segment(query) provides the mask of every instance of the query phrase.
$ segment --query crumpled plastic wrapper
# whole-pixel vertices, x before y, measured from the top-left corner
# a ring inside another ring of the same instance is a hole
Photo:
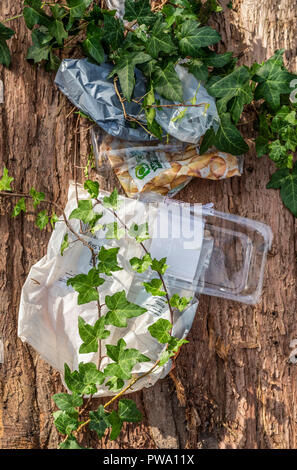
[[[78,316],[82,316],[85,321],[93,325],[98,318],[97,302],[81,305],[77,304],[77,293],[67,283],[67,279],[81,273],[87,273],[92,266],[91,251],[80,242],[73,244],[61,256],[60,249],[64,236],[68,232],[70,244],[75,238],[62,221],[57,223],[50,239],[46,255],[32,267],[22,290],[18,324],[18,334],[21,339],[29,343],[51,366],[60,371],[63,379],[64,363],[68,364],[71,370],[77,370],[79,362],[91,362],[98,363],[98,353],[80,354],[79,349],[82,342],[78,330]],[[144,290],[141,276],[132,270],[128,260],[135,256],[143,256],[143,251],[139,243],[132,239],[126,237],[118,241],[106,239],[103,227],[92,235],[85,235],[86,239],[97,253],[102,245],[108,248],[119,246],[119,263],[125,268],[107,277],[100,289],[101,298],[125,289],[128,300],[146,308],[147,312],[138,317],[129,319],[127,328],[110,327],[111,335],[102,342],[102,370],[111,360],[106,355],[106,344],[115,344],[122,337],[127,344],[127,348],[136,348],[149,357],[152,361],[138,364],[133,370],[134,375],[146,373],[151,368],[165,347],[152,338],[147,330],[150,325],[160,318],[170,319],[170,313],[167,304],[162,297],[153,297]],[[148,205],[142,202],[121,197],[122,204],[116,213],[129,226],[134,223],[141,224],[150,216],[150,225],[158,216],[158,203]],[[170,295],[177,293],[194,298],[184,312],[175,314],[173,330],[173,335],[182,339],[187,335],[191,327],[198,305],[198,300],[195,296],[195,288],[190,282],[188,290],[167,284]],[[195,248],[196,266],[190,251],[188,255],[192,261],[192,268],[198,278],[203,279],[205,270],[208,265],[213,246],[207,242],[206,248],[200,251]],[[153,373],[138,381],[133,387],[133,392],[152,385],[159,379],[167,375],[171,367],[171,361],[164,366],[157,368]],[[71,182],[65,212],[68,217],[77,206],[75,184]],[[115,221],[113,214],[106,211],[100,221],[103,225]],[[103,385],[95,396],[109,396],[115,394]],[[89,199],[89,194],[78,184],[78,199]],[[71,224],[76,231],[80,230],[80,220],[72,219]],[[149,250],[155,238],[146,241]],[[173,245],[163,240],[168,250]],[[169,259],[177,262],[174,252]],[[199,228],[202,237],[203,225],[201,221]],[[102,212],[98,204],[93,210]],[[181,267],[178,262],[175,268],[179,271]],[[109,194],[101,191],[99,197]],[[106,313],[106,307],[103,307],[102,315]],[[151,276],[155,277],[152,271]]]
[[[76,107],[89,116],[103,129],[111,135],[126,140],[137,141],[156,140],[156,138],[147,132],[140,126],[133,128],[125,118],[122,107],[115,90],[113,80],[107,77],[113,68],[111,64],[104,63],[99,66],[90,62],[86,59],[66,59],[62,61],[54,82]],[[156,109],[156,120],[161,126],[165,132],[181,141],[197,144],[199,140],[212,125],[216,130],[219,122],[214,98],[210,96],[200,82],[196,80],[194,76],[181,66],[177,65],[176,70],[183,83],[183,102],[188,104],[194,97],[196,104],[201,104],[201,107],[166,107]],[[126,113],[146,125],[145,117],[138,103],[125,101]],[[146,79],[139,70],[135,69],[136,78],[134,96],[141,97],[146,94]],[[174,103],[166,100],[156,93],[155,98],[165,105]],[[185,109],[187,110],[181,120],[175,118]]]
[[[108,177],[108,172],[112,167],[127,196],[133,198],[138,197],[142,194],[151,192],[172,197],[187,185],[193,177],[214,180],[219,180],[242,175],[243,157],[237,157],[230,154],[218,151],[211,151],[206,154],[199,155],[199,148],[192,144],[185,144],[174,139],[170,139],[169,143],[137,142],[129,142],[114,138],[98,128],[93,128],[91,132],[94,153],[98,172],[104,177]]]

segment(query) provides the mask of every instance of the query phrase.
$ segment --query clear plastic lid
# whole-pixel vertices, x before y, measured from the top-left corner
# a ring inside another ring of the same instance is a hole
[[[197,238],[191,246],[183,247],[181,239],[177,240],[173,235],[174,218],[170,223],[169,237],[158,238],[154,236],[150,249],[153,256],[159,259],[161,254],[169,260],[168,264],[173,266],[166,272],[165,277],[169,285],[175,288],[187,290],[195,290],[197,294],[205,294],[224,298],[250,304],[255,304],[259,301],[262,292],[263,278],[268,249],[270,249],[273,237],[270,227],[260,222],[234,215],[216,211],[211,206],[191,205],[192,209],[186,212],[182,209],[181,225],[189,224],[187,219],[191,219],[192,229],[196,227],[202,236]],[[184,210],[183,204],[167,199],[165,203],[173,207],[179,205]],[[161,212],[159,223],[164,219]]]

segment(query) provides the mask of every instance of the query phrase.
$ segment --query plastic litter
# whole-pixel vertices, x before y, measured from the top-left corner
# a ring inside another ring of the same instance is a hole
[[[91,129],[91,135],[97,169],[101,176],[107,177],[112,167],[120,183],[128,197],[138,197],[142,193],[154,192],[171,197],[175,195],[189,183],[194,176],[205,179],[218,180],[242,175],[243,157],[237,157],[223,152],[213,151],[203,155],[199,155],[199,147],[191,144],[185,144],[173,138],[167,143],[159,142],[128,142],[112,137],[97,127]]]
[[[149,204],[141,201],[120,197],[123,204],[118,211],[118,215],[129,226],[147,221],[152,229],[152,238],[145,241],[147,249],[157,258],[166,256],[170,267],[164,277],[171,296],[175,293],[194,298],[184,312],[175,314],[173,332],[176,337],[183,338],[189,333],[197,308],[200,292],[248,303],[256,303],[260,298],[267,252],[271,245],[272,235],[270,228],[264,224],[240,217],[215,211],[211,206],[191,205],[158,196]],[[60,246],[67,229],[64,223],[57,223],[48,245],[47,254],[32,267],[22,290],[19,315],[18,334],[22,340],[28,342],[46,361],[63,375],[64,362],[68,364],[72,370],[77,369],[79,362],[98,362],[97,353],[79,354],[80,339],[78,331],[77,321],[79,314],[89,323],[94,323],[98,317],[96,302],[77,306],[77,294],[67,283],[67,279],[79,273],[87,273],[92,266],[90,250],[80,243],[76,243],[61,256]],[[147,308],[148,312],[139,317],[130,319],[127,328],[112,328],[110,337],[103,344],[103,352],[106,343],[115,345],[119,338],[124,338],[128,347],[135,347],[151,358],[152,362],[139,364],[132,373],[141,374],[149,370],[162,351],[162,346],[153,339],[147,331],[148,326],[160,318],[170,319],[168,306],[162,297],[151,297],[142,286],[142,282],[153,273],[136,274],[131,268],[128,260],[135,256],[143,256],[142,247],[132,239],[126,237],[118,241],[105,239],[104,227],[94,233],[84,235],[97,252],[103,244],[108,247],[119,246],[119,262],[125,268],[106,280],[100,295],[105,296],[124,289],[129,300]],[[164,366],[135,384],[134,391],[152,385],[170,371],[171,363]],[[70,187],[65,212],[67,217],[77,205],[74,183]],[[107,212],[100,221],[103,225],[113,221],[113,215]],[[114,394],[102,386],[96,396],[108,396]],[[79,185],[78,190],[79,199],[87,198],[88,194]],[[79,220],[72,219],[73,228],[79,231]],[[106,356],[102,362],[102,369],[110,362]],[[69,241],[74,236],[69,232]],[[100,198],[107,193],[101,191]]]

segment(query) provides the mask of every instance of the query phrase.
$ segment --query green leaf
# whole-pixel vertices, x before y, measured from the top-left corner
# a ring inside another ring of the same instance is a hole
[[[105,384],[111,391],[116,392],[120,391],[123,387],[124,385],[124,381],[121,379],[115,376],[113,377],[111,377]]]
[[[97,268],[100,273],[103,273],[107,275],[107,276],[111,276],[113,271],[114,272],[124,269],[119,266],[118,265],[117,257],[119,250],[119,248],[115,248],[105,249],[103,245],[100,249],[98,256],[99,262]]]
[[[65,382],[68,388],[73,392],[81,395],[90,394],[94,394],[98,391],[96,385],[102,385],[105,379],[103,372],[99,371],[94,363],[80,363],[78,372],[77,370],[72,372],[67,364],[65,364],[64,369],[64,376]]]
[[[257,156],[260,157],[261,157],[269,152],[269,146],[268,148],[269,141],[267,138],[260,135],[260,136],[257,137],[255,141],[256,147]]]
[[[32,187],[30,190],[30,194],[33,200],[33,204],[34,208],[38,208],[37,207],[45,198],[45,194],[43,192],[39,192],[37,191]]]
[[[151,267],[152,270],[157,272],[160,274],[164,274],[168,268],[169,267],[166,263],[167,259],[165,258],[163,258],[159,260],[155,259],[153,259]]]
[[[163,351],[161,355],[160,354],[159,365],[160,367],[166,364],[169,360],[169,359],[175,355],[175,353],[166,349],[167,350]]]
[[[0,22],[0,63],[8,67],[10,64],[11,58],[9,49],[6,43],[6,41],[10,39],[15,33],[12,29],[6,27],[2,24]]]
[[[219,114],[226,112],[228,103],[232,100],[230,109],[230,113],[235,123],[237,123],[242,113],[245,104],[249,104],[253,99],[253,94],[249,83],[250,79],[250,72],[245,66],[236,68],[234,72],[221,79],[208,88],[209,93],[217,98],[222,98],[217,103]]]
[[[133,269],[139,273],[142,273],[146,271],[152,263],[152,260],[150,254],[146,253],[142,258],[132,257],[134,258],[130,259],[130,263]]]
[[[114,410],[113,410],[108,417],[109,423],[112,428],[110,435],[110,440],[116,440],[119,435],[121,431],[123,425],[123,421],[122,420],[119,416],[117,412]]]
[[[64,252],[69,246],[69,242],[68,237],[69,239],[68,233],[66,233],[63,238],[63,240],[61,244],[60,251],[60,253],[63,257]]]
[[[162,318],[158,320],[148,328],[148,330],[153,337],[157,339],[159,343],[163,344],[167,344],[170,341],[171,337],[170,332],[172,328],[172,324],[167,320]]]
[[[66,435],[70,434],[77,429],[79,425],[78,416],[78,412],[75,410],[68,412],[59,410],[53,413],[54,421],[54,423],[57,429],[61,434]]]
[[[28,60],[33,59],[35,64],[44,60],[48,60],[49,54],[51,50],[51,45],[50,43],[52,39],[51,35],[49,35],[46,29],[40,28],[32,31],[32,37],[33,45],[28,49],[27,58]]]
[[[48,27],[49,32],[56,40],[58,44],[58,45],[62,46],[63,44],[63,40],[68,38],[68,34],[65,29],[64,26],[63,22],[59,19],[55,19]]]
[[[89,7],[93,0],[66,0],[67,4],[70,9],[69,25],[67,26],[70,28],[76,20],[82,19],[84,14],[85,13],[87,8]]]
[[[231,121],[230,114],[225,113],[220,116],[221,122],[220,128],[218,130],[214,140],[214,144],[217,148],[219,150],[230,153],[234,155],[240,155],[244,153],[248,152],[249,148],[240,133],[236,127]]]
[[[27,26],[31,31],[35,25],[42,25],[48,28],[55,21],[45,13],[42,8],[42,4],[41,0],[26,0],[24,5],[28,5],[23,10],[23,15]]]
[[[78,305],[80,305],[91,302],[91,301],[95,301],[99,300],[99,294],[97,288],[105,282],[104,278],[100,278],[98,270],[93,268],[86,274],[80,274],[74,277],[67,280],[67,285],[71,285],[75,291],[79,292],[78,299]]]
[[[269,152],[269,157],[276,163],[277,167],[281,168],[282,167],[291,167],[290,162],[290,157],[287,150],[286,146],[281,144],[280,140],[277,139],[269,144],[268,146]]]
[[[103,16],[104,20],[103,37],[104,40],[107,45],[112,47],[113,50],[117,49],[122,46],[124,39],[124,27],[122,21],[109,15],[104,14]]]
[[[0,182],[0,191],[12,191],[11,184],[14,179],[13,177],[9,177],[8,170],[5,166],[4,166],[2,179],[1,177]]]
[[[176,53],[176,47],[170,35],[167,30],[167,23],[162,23],[161,19],[156,22],[152,31],[149,37],[146,42],[146,50],[149,55],[154,58],[157,59],[161,51],[167,54]]]
[[[15,205],[13,210],[12,215],[13,218],[18,216],[21,212],[22,210],[25,214],[26,210],[25,198],[23,197],[21,198],[20,198],[16,205]]]
[[[215,30],[209,26],[199,27],[197,22],[192,20],[187,21],[183,22],[176,35],[179,41],[179,47],[181,52],[184,57],[188,56],[197,57],[198,51],[199,48],[207,46],[212,45],[220,41],[221,37],[219,33]]]
[[[64,393],[60,393],[52,396],[52,398],[58,407],[62,410],[67,412],[68,411],[73,411],[74,408],[79,407],[83,405],[83,398],[75,394],[69,395],[71,394]]]
[[[99,438],[103,437],[106,430],[106,429],[110,427],[109,417],[109,413],[107,413],[104,409],[103,405],[100,405],[97,411],[90,411],[89,415],[90,417],[90,421],[89,428],[97,433]]]
[[[113,387],[115,384],[114,376],[122,380],[129,380],[132,375],[132,370],[134,366],[138,363],[145,362],[149,362],[150,360],[148,357],[142,354],[138,350],[133,348],[125,349],[126,344],[124,340],[120,339],[117,344],[117,346],[111,345],[107,345],[107,354],[114,362],[107,365],[104,371],[105,377],[111,377],[108,383],[112,382]]]
[[[69,435],[66,440],[59,444],[59,449],[84,449],[84,447],[80,446],[77,441],[75,437],[73,435]]]
[[[77,219],[81,220],[84,224],[89,224],[93,222],[96,216],[95,212],[93,210],[93,205],[91,200],[79,200],[78,203],[78,207],[72,211],[69,217],[69,219]]]
[[[136,404],[133,400],[127,399],[122,399],[119,401],[118,408],[118,414],[120,419],[127,422],[138,422],[142,420],[142,414],[138,409]]]
[[[91,34],[89,34],[83,43],[83,47],[87,55],[93,59],[99,64],[101,64],[104,60],[104,50],[102,45],[101,42],[102,37],[100,28],[98,31],[94,32]]]
[[[92,199],[94,199],[98,198],[99,194],[99,184],[97,181],[87,180],[84,183],[84,189],[87,190],[90,195]]]
[[[49,221],[49,218],[47,214],[46,210],[42,210],[44,211],[39,212],[36,217],[36,226],[41,230],[43,230],[45,228]]]
[[[205,154],[208,149],[214,145],[215,137],[215,133],[213,129],[214,128],[210,128],[205,134],[203,138],[202,142],[200,146],[200,155]]]
[[[170,305],[175,308],[176,308],[181,312],[187,307],[192,299],[192,296],[191,298],[181,297],[177,294],[175,294],[171,297],[170,301]]]
[[[290,86],[291,80],[296,77],[290,73],[283,67],[283,57],[282,57],[284,50],[278,50],[275,55],[261,66],[257,71],[253,79],[259,83],[255,91],[255,99],[265,99],[273,110],[277,110],[280,105],[280,96],[283,94],[288,94],[292,91]]]
[[[114,239],[119,240],[125,236],[125,229],[120,227],[119,226],[117,222],[113,222],[113,223],[106,224],[107,231],[105,236],[107,240],[108,239]]]
[[[130,22],[137,21],[138,25],[143,25],[141,24],[150,25],[155,21],[156,17],[152,12],[150,6],[149,0],[140,0],[136,1],[132,0],[125,0],[125,12],[124,19]]]
[[[105,318],[103,317],[99,318],[96,322],[94,326],[92,326],[86,323],[83,318],[79,316],[78,321],[79,328],[79,332],[80,336],[84,343],[80,346],[79,353],[82,354],[86,354],[92,352],[98,352],[98,343],[99,339],[102,340],[106,339],[110,334],[110,330],[105,330]]]
[[[150,293],[154,296],[166,296],[166,292],[161,290],[161,287],[163,287],[163,284],[161,279],[153,279],[149,282],[144,282],[142,283],[148,293]]]
[[[119,78],[121,89],[124,96],[129,102],[131,99],[135,84],[134,70],[136,65],[145,63],[151,60],[151,56],[141,51],[131,52],[123,51],[117,59],[116,57],[116,64],[110,76],[117,74]]]
[[[207,56],[203,58],[203,60],[206,66],[214,67],[217,68],[221,68],[228,64],[231,61],[233,53],[232,52],[228,52],[221,54],[216,54],[215,52],[208,50],[207,52]]]
[[[208,69],[207,67],[201,59],[194,59],[190,60],[188,64],[187,64],[189,72],[193,74],[197,80],[202,80],[200,81],[206,82],[208,77]]]
[[[282,200],[285,205],[292,213],[297,218],[297,164],[295,163],[292,172],[287,168],[278,170],[272,175],[271,179],[267,185],[268,190],[270,188],[276,189],[280,188],[281,190],[280,192]]]
[[[118,191],[115,188],[110,195],[111,196],[104,196],[103,201],[102,203],[105,208],[114,210],[115,211],[119,209],[121,203],[119,199]]]
[[[105,301],[106,305],[109,310],[106,315],[106,324],[115,326],[120,327],[127,327],[127,319],[129,318],[136,317],[141,315],[147,311],[146,309],[128,301],[126,297],[125,290],[115,293],[114,295],[105,297]]]
[[[174,352],[172,353],[177,353],[180,348],[183,344],[187,344],[190,342],[184,339],[180,339],[173,337],[171,337],[169,341],[168,346],[169,351]]]
[[[59,219],[55,212],[53,212],[50,219],[50,223],[52,227],[53,229],[55,225],[55,224]]]
[[[134,223],[130,228],[128,234],[132,237],[139,243],[141,243],[146,240],[150,238],[150,236],[148,230],[148,224],[146,221],[145,223],[138,225]]]
[[[182,102],[183,96],[182,84],[174,68],[173,64],[170,63],[164,68],[157,66],[154,68],[153,77],[153,81],[154,89],[162,96],[166,99],[173,101]]]

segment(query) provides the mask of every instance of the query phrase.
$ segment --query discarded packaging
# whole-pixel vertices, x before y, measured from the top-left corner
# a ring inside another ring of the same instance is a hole
[[[116,212],[128,227],[149,222],[151,238],[144,242],[147,249],[157,260],[166,256],[169,267],[164,276],[170,297],[175,293],[194,298],[185,310],[174,314],[173,335],[179,338],[187,337],[198,306],[198,297],[201,292],[248,303],[256,303],[260,298],[267,252],[273,239],[270,228],[263,224],[232,215],[220,213],[207,206],[185,204],[158,196],[155,202],[150,204],[120,196],[122,204]],[[71,243],[76,237],[69,231],[64,223],[57,223],[48,245],[47,254],[32,267],[22,290],[19,315],[18,334],[22,340],[28,342],[48,363],[59,371],[63,378],[64,362],[74,371],[80,362],[93,362],[98,365],[98,353],[78,354],[81,343],[78,330],[78,315],[89,323],[94,323],[98,318],[97,302],[93,302],[78,306],[77,294],[67,283],[67,279],[81,273],[87,273],[92,266],[91,251],[80,242],[72,243],[62,256],[59,248],[66,232]],[[102,226],[93,234],[87,232],[84,236],[97,253],[101,247],[120,247],[118,258],[124,269],[108,276],[100,289],[100,298],[125,289],[128,300],[146,308],[147,312],[139,317],[129,319],[127,328],[111,328],[110,337],[102,342],[103,354],[101,370],[111,361],[104,353],[106,344],[116,344],[120,337],[124,339],[128,348],[137,348],[141,353],[150,357],[152,361],[138,364],[132,374],[142,374],[148,371],[159,357],[164,348],[147,331],[148,327],[159,318],[170,319],[170,313],[164,297],[152,297],[144,288],[141,282],[156,276],[150,271],[140,275],[133,271],[129,262],[130,258],[143,256],[143,247],[129,236],[116,240],[106,239],[106,224],[114,222],[114,215],[107,211],[100,220]],[[133,391],[153,385],[159,378],[164,378],[171,368],[170,362],[134,384]],[[77,206],[75,183],[71,183],[69,190],[68,200],[65,210],[67,218]],[[115,394],[103,385],[95,396],[107,396]],[[78,185],[78,199],[87,199],[89,194]],[[70,219],[74,230],[80,231],[80,220]],[[101,191],[99,199],[108,193]],[[101,211],[98,204],[93,210]],[[83,226],[83,233],[88,229]]]
[[[107,175],[109,168],[113,169],[120,183],[128,197],[137,197],[143,193],[154,192],[172,197],[187,185],[194,176],[205,179],[218,180],[242,175],[243,157],[238,157],[219,151],[215,151],[199,156],[199,149],[196,145],[184,144],[171,138],[169,143],[137,142],[129,142],[117,139],[105,133],[98,128],[93,128],[91,132],[93,146],[97,169],[101,175]]]

